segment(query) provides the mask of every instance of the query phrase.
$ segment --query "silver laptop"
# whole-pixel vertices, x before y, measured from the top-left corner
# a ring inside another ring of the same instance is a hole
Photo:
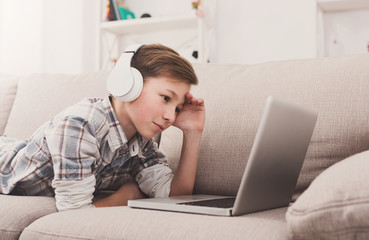
[[[202,195],[193,195],[163,198],[156,198],[133,200],[128,201],[128,207],[204,214],[210,215],[235,216],[276,208],[288,206],[291,200],[303,163],[317,119],[317,113],[303,107],[272,97],[268,97],[265,108],[245,169],[236,197],[224,196]]]

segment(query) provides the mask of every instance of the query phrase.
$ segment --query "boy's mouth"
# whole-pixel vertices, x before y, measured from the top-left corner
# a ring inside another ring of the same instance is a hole
[[[153,122],[156,126],[161,133],[164,129],[164,127],[154,122]]]

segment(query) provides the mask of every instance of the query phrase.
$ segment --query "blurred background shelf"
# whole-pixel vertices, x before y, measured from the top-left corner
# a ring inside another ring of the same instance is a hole
[[[101,30],[104,31],[119,35],[147,33],[161,31],[186,28],[192,28],[197,25],[199,20],[196,16],[175,16],[173,17],[158,17],[148,18],[132,19],[115,21],[103,22],[101,24]]]

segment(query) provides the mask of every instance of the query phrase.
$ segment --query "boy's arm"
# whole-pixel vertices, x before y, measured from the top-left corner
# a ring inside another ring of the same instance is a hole
[[[99,152],[95,142],[94,136],[89,132],[89,128],[82,119],[69,117],[54,122],[45,129],[45,138],[48,145],[49,151],[53,164],[54,176],[52,182],[52,186],[55,192],[56,206],[59,211],[93,207],[91,204],[96,181],[91,169],[91,167],[99,156]]]
[[[142,191],[140,189],[137,183],[135,182],[130,182],[121,186],[120,189],[109,196],[100,200],[93,202],[94,207],[103,207],[122,206],[126,206],[128,201],[128,200],[137,199],[141,199],[146,197]]]
[[[175,174],[172,180],[171,187],[170,196],[183,195],[187,195],[192,194],[196,175],[197,163],[201,139],[205,121],[205,113],[204,100],[195,98],[189,93],[186,96],[186,102],[177,117],[173,125],[179,128],[183,131],[183,142],[181,155],[179,165]]]
[[[183,142],[181,156],[179,164],[177,169],[172,180],[171,187],[170,196],[187,195],[192,194],[193,189],[196,175],[197,161],[200,143],[201,137],[201,133],[191,133],[185,134],[184,132],[183,138]]]

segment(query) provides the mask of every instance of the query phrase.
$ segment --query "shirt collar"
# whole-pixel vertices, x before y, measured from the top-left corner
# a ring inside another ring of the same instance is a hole
[[[106,114],[108,122],[109,132],[108,137],[107,137],[109,145],[112,151],[115,151],[121,147],[125,145],[129,142],[128,141],[121,125],[120,124],[118,119],[111,105],[110,98],[111,97],[106,97],[103,101],[104,110]]]

